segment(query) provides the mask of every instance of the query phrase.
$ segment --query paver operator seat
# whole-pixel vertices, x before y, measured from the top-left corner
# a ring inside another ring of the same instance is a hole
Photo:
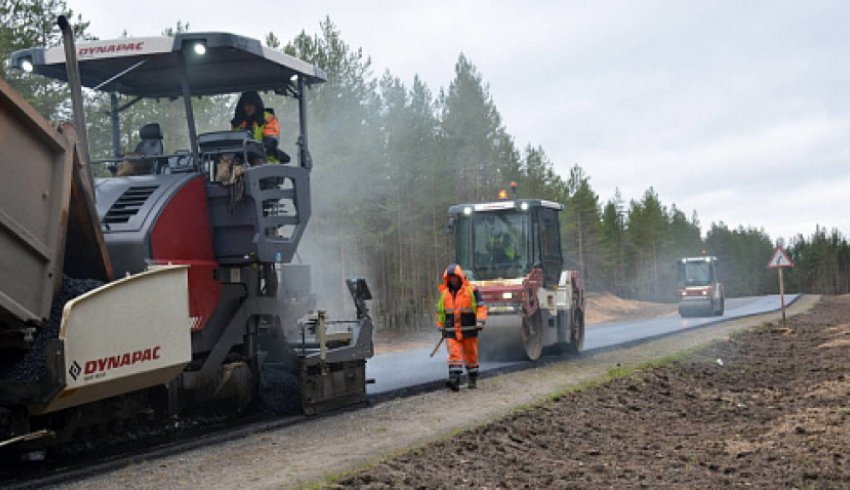
[[[139,132],[140,140],[135,149],[135,153],[138,153],[146,157],[156,157],[164,155],[163,136],[161,128],[158,123],[149,123],[141,127]]]

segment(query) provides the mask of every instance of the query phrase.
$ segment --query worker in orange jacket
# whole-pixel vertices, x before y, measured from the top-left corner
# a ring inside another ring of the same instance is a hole
[[[475,389],[479,372],[478,355],[478,333],[483,329],[487,316],[487,307],[483,304],[479,290],[469,283],[460,266],[456,264],[450,264],[443,274],[443,282],[439,287],[440,296],[436,306],[436,325],[442,332],[447,344],[449,359],[449,378],[446,385],[453,391],[458,391],[462,372],[465,364],[468,377],[468,388]]]
[[[248,130],[254,139],[263,143],[266,151],[266,161],[273,163],[280,162],[283,157],[285,163],[289,157],[278,149],[280,133],[280,125],[279,121],[270,109],[266,109],[260,96],[256,91],[247,91],[242,93],[236,106],[235,115],[231,122],[232,130]]]

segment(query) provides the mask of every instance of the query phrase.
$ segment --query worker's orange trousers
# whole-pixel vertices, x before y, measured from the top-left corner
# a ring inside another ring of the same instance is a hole
[[[446,339],[449,357],[448,362],[449,366],[461,366],[465,365],[468,368],[478,368],[478,337],[467,337],[460,340],[449,338]]]

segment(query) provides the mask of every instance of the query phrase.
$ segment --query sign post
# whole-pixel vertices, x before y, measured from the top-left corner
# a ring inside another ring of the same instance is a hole
[[[779,246],[777,246],[772,255],[767,265],[768,268],[774,268],[778,270],[781,311],[781,317],[782,327],[785,328],[786,319],[784,295],[784,288],[783,269],[793,267],[793,263],[786,251]]]

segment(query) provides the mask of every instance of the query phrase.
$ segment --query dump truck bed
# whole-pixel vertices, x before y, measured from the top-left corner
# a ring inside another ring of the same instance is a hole
[[[61,284],[65,237],[70,199],[74,144],[42,118],[5,80],[0,79],[0,187],[0,328],[12,328],[23,323],[39,323],[48,317],[54,290]]]

